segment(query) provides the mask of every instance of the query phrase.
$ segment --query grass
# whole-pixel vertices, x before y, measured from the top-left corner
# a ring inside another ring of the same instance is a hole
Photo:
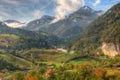
[[[0,53],[5,53],[7,52],[3,49],[0,49]]]
[[[0,54],[0,58],[6,61],[7,61],[7,62],[20,67],[21,68],[30,68],[32,63],[26,60],[15,56],[10,54],[4,53],[5,54]]]
[[[19,39],[19,36],[12,34],[0,34],[0,47],[5,47],[6,48],[10,47],[13,48],[16,43]]]
[[[64,53],[64,52],[53,49],[46,49],[48,50],[44,49],[31,49],[29,50],[19,51],[20,55],[25,56],[29,56],[26,58],[31,59],[31,53],[32,55],[33,56],[35,61],[38,60],[36,61],[40,60],[38,61],[52,62],[64,62],[68,60],[73,57],[73,54]]]
[[[87,62],[93,65],[97,65],[97,61],[91,58],[78,58],[80,59],[71,60],[70,63],[75,64],[82,64]]]
[[[31,54],[33,54],[34,58],[32,59],[36,62],[34,63],[40,64],[41,63],[42,64],[49,65],[53,64],[57,66],[58,66],[62,65],[60,64],[64,62],[75,64],[82,64],[88,62],[93,65],[97,65],[97,60],[93,58],[87,57],[84,58],[84,57],[79,58],[75,59],[74,58],[79,56],[75,54],[64,53],[60,52],[57,52],[57,50],[49,49],[45,50],[47,49],[31,49],[29,50],[20,51],[21,55],[22,54],[24,55],[22,56],[30,54],[29,55],[29,57],[27,58],[31,59],[30,53]]]
[[[16,35],[12,34],[0,34],[0,37],[10,37],[15,39],[19,39],[20,38]]]

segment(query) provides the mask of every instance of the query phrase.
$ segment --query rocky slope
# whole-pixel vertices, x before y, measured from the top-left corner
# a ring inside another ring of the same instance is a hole
[[[113,44],[115,43],[103,43],[101,47],[102,52],[106,55],[113,57],[117,55],[120,55],[120,44],[119,43]]]

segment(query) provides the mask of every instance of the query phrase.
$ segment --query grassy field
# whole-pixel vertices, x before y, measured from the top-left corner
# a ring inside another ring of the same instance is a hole
[[[0,37],[10,37],[15,39],[19,39],[19,36],[12,34],[0,34]]]
[[[30,68],[32,63],[22,58],[17,57],[11,54],[3,53],[5,54],[0,54],[0,59],[2,59],[6,61],[7,61],[7,62],[20,67],[21,68]]]
[[[23,56],[27,56],[25,58],[29,59],[29,60],[33,59],[35,63],[40,64],[50,65],[55,64],[53,65],[59,66],[63,63],[80,64],[84,64],[82,63],[88,62],[93,65],[96,65],[97,64],[97,60],[93,58],[87,57],[79,57],[79,55],[75,54],[66,53],[53,49],[46,49],[48,50],[44,49],[31,49],[29,50],[19,51],[19,55],[20,54]],[[76,57],[78,58],[75,58]]]
[[[35,59],[41,61],[42,61],[45,62],[43,61],[48,62],[64,62],[68,60],[74,56],[75,55],[67,53],[60,51],[59,51],[55,49],[46,49],[48,50],[44,49],[32,49],[28,50],[20,51],[18,53],[23,56],[24,56],[29,59],[31,59],[31,55],[34,61]]]
[[[77,59],[70,61],[70,63],[75,64],[82,64],[87,62],[93,65],[96,65],[97,61],[91,58],[79,58],[81,59]]]

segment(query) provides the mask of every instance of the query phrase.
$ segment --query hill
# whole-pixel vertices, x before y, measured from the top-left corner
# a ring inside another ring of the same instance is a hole
[[[82,37],[76,42],[72,48],[75,49],[79,50],[78,49],[83,53],[83,52],[86,53],[99,53],[99,51],[101,51],[105,54],[110,56],[114,56],[118,54],[120,54],[120,3],[117,4],[110,9],[103,15],[89,25],[85,31],[83,37]]]
[[[9,68],[7,69],[12,69],[16,68],[19,69],[17,68],[24,69],[30,69],[31,67],[32,62],[31,64],[31,62],[19,57],[17,57],[11,54],[6,54],[8,53],[4,54],[0,54],[0,59],[1,63],[4,62],[5,62],[3,66],[2,63],[0,67],[4,67],[1,69]],[[13,67],[12,68],[12,66],[13,66]]]
[[[29,31],[16,28],[14,29],[15,28],[11,28],[7,26],[3,23],[1,21],[0,26],[0,38],[1,36],[0,41],[1,45],[0,46],[1,48],[12,49],[23,49],[38,48],[49,48],[53,46],[56,46],[62,43],[62,40],[57,37],[53,35],[49,35],[46,33],[42,32],[36,33],[38,32]]]

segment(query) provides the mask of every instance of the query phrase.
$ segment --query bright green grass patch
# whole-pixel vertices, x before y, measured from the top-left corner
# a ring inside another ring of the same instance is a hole
[[[12,34],[0,34],[1,37],[11,37],[15,39],[19,39],[19,36]]]
[[[4,49],[0,49],[0,53],[5,53],[6,51]]]
[[[97,65],[97,61],[93,59],[87,58],[81,58],[77,59],[70,61],[70,63],[75,64],[82,64],[87,62],[93,65]]]
[[[70,54],[66,53],[67,54],[62,54],[58,56],[56,57],[58,57],[57,60],[59,62],[65,62],[73,58],[74,56],[74,54]]]

